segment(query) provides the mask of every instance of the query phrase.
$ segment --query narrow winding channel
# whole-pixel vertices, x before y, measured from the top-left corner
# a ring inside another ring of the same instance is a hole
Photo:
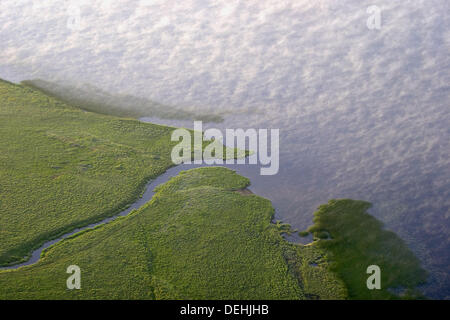
[[[88,229],[92,229],[100,225],[106,224],[114,220],[119,217],[128,215],[133,210],[138,209],[151,200],[154,194],[154,190],[157,186],[166,182],[171,178],[177,175],[181,171],[208,166],[206,165],[201,165],[183,164],[170,168],[156,178],[147,183],[143,196],[129,206],[127,209],[120,212],[113,216],[104,219],[98,222],[90,224],[86,226],[72,230],[72,231],[52,240],[46,242],[40,247],[32,252],[31,257],[26,262],[4,267],[0,267],[0,270],[11,270],[20,268],[20,267],[34,264],[38,262],[41,256],[42,251],[55,244],[81,231]]]

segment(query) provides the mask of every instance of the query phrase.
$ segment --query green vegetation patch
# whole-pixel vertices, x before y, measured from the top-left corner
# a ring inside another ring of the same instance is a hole
[[[136,120],[119,118],[84,111],[66,104],[31,88],[0,80],[0,165],[0,265],[8,265],[24,261],[30,253],[44,242],[74,229],[116,214],[138,198],[148,180],[156,177],[173,165],[170,154],[176,142],[169,141],[174,128],[143,123]]]
[[[398,297],[389,289],[405,289],[405,298],[420,297],[415,288],[425,280],[426,276],[417,259],[394,233],[383,229],[381,223],[365,212],[371,205],[363,201],[333,200],[319,208],[314,217],[314,225],[308,230],[317,241],[305,246],[289,243],[281,236],[298,232],[282,222],[271,223],[274,211],[270,201],[244,191],[251,181],[226,168],[212,167],[185,171],[157,188],[153,199],[141,209],[100,227],[79,233],[47,249],[38,263],[16,270],[0,271],[0,299],[344,299],[389,299]],[[116,214],[138,198],[149,180],[161,174],[173,164],[170,158],[172,147],[178,143],[169,141],[173,128],[83,111],[33,89],[0,80],[0,223],[0,265],[18,263],[44,242],[74,229]],[[71,291],[66,288],[67,268],[76,264],[82,269],[82,289]],[[367,268],[370,264],[381,267],[381,290],[367,290]]]
[[[280,235],[277,226],[271,223],[274,210],[269,200],[253,195],[242,195],[235,191],[244,188],[249,184],[249,180],[222,166],[189,170],[181,173],[156,189],[155,197],[144,207],[130,215],[90,231],[83,232],[48,249],[37,264],[12,271],[0,271],[0,299],[227,299],[274,299],[345,298],[345,291],[339,279],[329,271],[325,260],[321,260],[318,267],[312,265],[312,261],[321,259],[320,251],[312,247],[304,249],[300,246],[286,242]],[[81,269],[81,290],[67,290],[66,285],[66,268],[70,265],[78,265]]]
[[[307,231],[301,231],[298,233],[300,237],[307,237],[310,233]]]
[[[395,233],[383,229],[382,223],[366,212],[371,206],[368,202],[344,199],[342,200],[331,200],[328,204],[320,206],[314,215],[314,224],[309,230],[318,240],[313,244],[326,252],[328,258],[331,262],[331,270],[337,273],[347,286],[349,298],[354,299],[386,299],[399,298],[394,292],[403,291],[402,298],[420,298],[420,294],[415,288],[426,280],[426,273],[421,267],[419,261],[400,238]],[[381,290],[369,290],[365,282],[370,275],[365,272],[370,265],[378,265],[381,270]]]

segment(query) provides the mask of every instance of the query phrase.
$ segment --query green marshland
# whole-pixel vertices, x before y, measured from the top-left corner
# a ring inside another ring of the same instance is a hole
[[[388,288],[406,288],[404,298],[421,297],[414,289],[427,277],[418,262],[400,238],[391,232],[385,231],[380,223],[366,212],[368,203],[351,200],[335,200],[319,208],[309,231],[316,235],[316,241],[306,246],[287,242],[282,235],[290,231],[282,224],[272,224],[274,210],[269,200],[241,192],[251,181],[222,166],[187,170],[157,188],[152,200],[142,208],[112,222],[63,240],[46,250],[37,264],[0,272],[0,299],[347,299],[400,298]],[[136,120],[92,113],[69,105],[32,88],[0,81],[0,265],[5,266],[19,263],[44,242],[74,229],[116,214],[139,197],[149,179],[155,178],[171,166],[170,153],[175,143],[169,140],[173,128],[143,123]],[[365,267],[377,263],[382,269],[383,290],[367,290]],[[79,265],[82,273],[82,290],[66,289],[67,266]],[[320,239],[320,232],[330,235]]]

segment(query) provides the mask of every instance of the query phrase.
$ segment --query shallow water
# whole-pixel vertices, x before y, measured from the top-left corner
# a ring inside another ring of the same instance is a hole
[[[280,173],[272,177],[262,177],[254,166],[242,166],[241,173],[250,178],[254,192],[272,200],[277,210],[277,217],[301,230],[311,224],[314,208],[332,198],[351,198],[367,200],[375,205],[370,211],[404,239],[431,272],[430,284],[424,290],[432,298],[450,298],[450,71],[450,2],[446,0],[377,1],[381,11],[381,30],[368,30],[366,23],[368,16],[366,9],[374,2],[363,0],[289,0],[285,1],[267,0],[234,1],[230,0],[143,1],[61,1],[1,0],[0,8],[0,77],[13,81],[35,78],[73,83],[88,82],[111,92],[129,93],[187,109],[232,111],[223,124],[210,126],[225,128],[280,128],[281,146]],[[190,127],[191,123],[171,123]]]

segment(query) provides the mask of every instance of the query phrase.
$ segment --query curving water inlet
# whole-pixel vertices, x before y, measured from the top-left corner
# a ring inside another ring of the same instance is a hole
[[[183,164],[170,168],[156,178],[148,182],[145,188],[145,191],[141,197],[126,209],[111,217],[106,218],[98,222],[90,224],[81,228],[77,228],[57,238],[46,242],[37,249],[33,251],[29,259],[22,263],[4,267],[0,267],[0,270],[13,270],[25,266],[33,265],[39,261],[42,253],[46,249],[55,244],[77,233],[88,229],[92,229],[98,226],[111,222],[119,217],[128,215],[132,211],[140,208],[149,201],[151,200],[154,194],[154,190],[157,186],[166,182],[171,178],[177,175],[180,171],[207,166],[205,165],[193,165]]]

